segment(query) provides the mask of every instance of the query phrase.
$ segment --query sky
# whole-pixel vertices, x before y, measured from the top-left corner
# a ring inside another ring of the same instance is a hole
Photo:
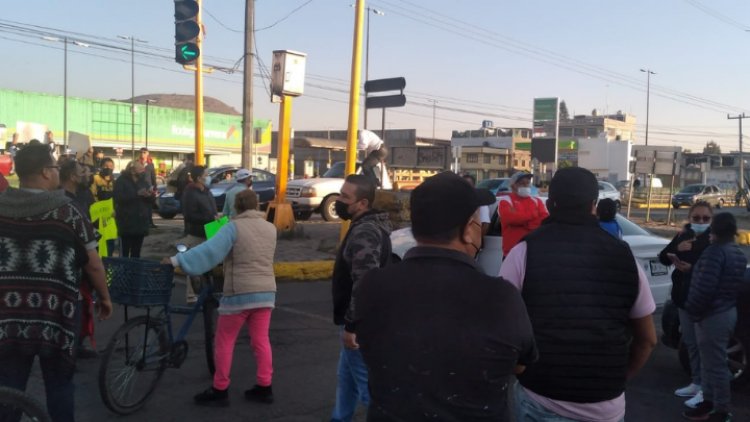
[[[534,97],[560,97],[572,114],[625,112],[637,116],[636,145],[645,143],[647,75],[639,69],[650,69],[649,145],[679,146],[698,151],[710,140],[718,142],[723,151],[738,150],[738,120],[727,120],[727,114],[750,113],[750,3],[745,0],[641,0],[610,2],[591,0],[369,0],[366,5],[385,14],[370,14],[369,79],[405,76],[407,106],[386,111],[387,129],[417,129],[418,136],[431,137],[434,123],[436,138],[449,139],[453,130],[477,129],[483,120],[492,120],[497,127],[531,127],[531,111]],[[3,51],[0,78],[1,88],[63,94],[63,43],[40,39],[38,34],[18,31],[17,27],[47,31],[50,37],[67,35],[70,40],[93,41],[88,48],[68,45],[68,96],[102,99],[125,99],[131,96],[130,42],[117,36],[134,36],[137,40],[135,51],[135,94],[170,93],[193,94],[193,75],[174,62],[174,6],[172,0],[29,0],[7,2],[0,18],[0,45]],[[254,118],[271,119],[277,128],[279,106],[270,102],[269,88],[258,61],[268,70],[274,50],[294,50],[308,54],[304,95],[293,100],[292,127],[297,130],[346,129],[354,27],[354,0],[255,0],[257,60],[254,64]],[[243,55],[244,0],[203,0],[203,18],[206,34],[203,49],[204,64],[226,68],[206,76],[204,93],[242,110],[242,61],[235,72],[229,72]],[[381,128],[381,112],[370,110],[368,128]],[[117,49],[99,47],[95,44],[112,45]]]

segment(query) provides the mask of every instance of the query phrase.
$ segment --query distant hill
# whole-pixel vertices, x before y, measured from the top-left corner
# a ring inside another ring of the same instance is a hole
[[[137,104],[145,104],[147,99],[157,100],[154,104],[152,101],[151,105],[156,106],[193,110],[195,107],[195,97],[192,95],[168,94],[148,94],[146,95],[136,96],[133,101]],[[215,98],[204,96],[204,111],[208,112],[232,115],[242,115],[232,107]],[[113,100],[127,103],[131,102],[131,98],[119,100]]]

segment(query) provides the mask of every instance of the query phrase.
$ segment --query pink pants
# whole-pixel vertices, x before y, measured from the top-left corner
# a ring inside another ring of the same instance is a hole
[[[269,330],[272,308],[247,309],[239,314],[219,315],[217,325],[215,339],[215,363],[216,369],[213,381],[213,388],[221,390],[227,389],[230,383],[230,372],[232,364],[233,353],[237,337],[242,326],[247,322],[251,346],[255,355],[257,370],[256,375],[258,386],[270,386],[272,382],[272,375],[273,371],[271,347],[269,337]]]

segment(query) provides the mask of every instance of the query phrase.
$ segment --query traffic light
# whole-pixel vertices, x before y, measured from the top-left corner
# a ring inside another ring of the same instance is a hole
[[[200,50],[198,46],[198,40],[201,30],[198,20],[199,6],[195,0],[175,0],[175,58],[176,62],[184,65],[193,63],[200,56]]]

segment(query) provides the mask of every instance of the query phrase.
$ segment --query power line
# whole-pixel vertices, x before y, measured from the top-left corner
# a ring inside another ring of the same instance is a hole
[[[710,8],[696,0],[685,0],[685,2],[709,16],[710,16],[726,24],[744,31],[747,31],[749,27],[714,9]]]
[[[260,31],[266,30],[271,28],[284,21],[290,17],[295,13],[315,0],[309,0],[307,1],[291,11],[284,16],[273,23],[272,24],[265,27],[255,29],[256,33]]]

